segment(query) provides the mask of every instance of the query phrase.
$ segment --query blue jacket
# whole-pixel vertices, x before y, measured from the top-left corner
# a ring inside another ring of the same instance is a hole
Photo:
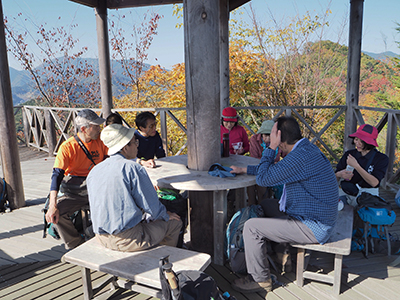
[[[337,220],[338,208],[338,188],[337,181],[332,166],[328,160],[318,147],[310,143],[306,138],[298,142],[300,143],[287,156],[278,162],[274,164],[275,151],[268,148],[264,151],[259,166],[248,166],[247,171],[248,175],[256,175],[256,181],[258,185],[268,187],[277,185],[286,184],[286,213],[290,216],[300,220],[312,230],[319,243],[323,244],[328,240]]]
[[[140,134],[138,130],[134,132],[135,136],[139,141],[138,152],[137,157],[140,158],[144,158],[145,160],[154,159],[155,155],[158,158],[162,158],[166,156],[165,151],[164,151],[161,138],[158,132],[156,132],[155,136],[151,136],[145,137]]]

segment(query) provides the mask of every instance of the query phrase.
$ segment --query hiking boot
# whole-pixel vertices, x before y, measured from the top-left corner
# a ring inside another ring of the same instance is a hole
[[[272,290],[272,280],[270,277],[268,281],[262,282],[255,282],[252,277],[251,275],[247,275],[246,277],[240,278],[234,280],[231,285],[233,289],[242,293],[249,293],[260,292],[264,291],[268,292]]]
[[[292,264],[290,252],[286,251],[283,253],[276,253],[276,260],[278,264],[281,268],[281,273],[288,273],[292,272]]]

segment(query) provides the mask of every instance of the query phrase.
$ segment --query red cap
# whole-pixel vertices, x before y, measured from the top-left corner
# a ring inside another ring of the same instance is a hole
[[[223,109],[222,114],[223,121],[230,122],[235,122],[239,119],[237,117],[237,113],[235,109],[236,108],[231,107],[227,107]]]
[[[366,143],[367,144],[374,145],[372,146],[378,147],[377,141],[376,140],[378,136],[378,130],[374,126],[367,124],[363,124],[358,128],[356,132],[348,136],[351,137],[356,137],[360,139]]]

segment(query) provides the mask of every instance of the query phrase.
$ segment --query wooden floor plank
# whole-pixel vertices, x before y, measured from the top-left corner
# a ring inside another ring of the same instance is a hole
[[[47,285],[47,281],[53,281],[54,276],[66,276],[62,273],[72,270],[73,266],[65,264],[54,262],[46,266],[40,267],[36,269],[30,269],[22,270],[23,272],[18,277],[17,274],[9,274],[8,278],[5,282],[0,284],[1,291],[0,292],[0,296],[3,296],[18,292],[32,291]],[[45,262],[40,262],[42,263],[34,264],[34,267],[39,266]]]
[[[54,159],[40,158],[29,161],[23,161],[21,165],[25,196],[27,206],[7,214],[0,214],[0,272],[0,299],[13,299],[19,295],[24,299],[31,299],[33,294],[40,300],[56,299],[82,299],[83,291],[79,268],[57,261],[66,251],[61,241],[57,241],[50,237],[42,240],[43,220],[42,208],[49,189],[51,175]],[[344,257],[343,266],[343,280],[341,293],[338,297],[332,296],[332,286],[328,284],[314,281],[306,280],[304,287],[298,287],[295,281],[295,276],[293,272],[277,278],[287,286],[278,287],[266,295],[266,299],[275,300],[297,299],[306,300],[329,300],[333,299],[346,300],[382,299],[395,300],[399,299],[400,265],[392,267],[388,266],[400,256],[395,254],[390,258],[381,254],[370,254],[369,259],[365,259],[362,253],[353,253]],[[212,264],[206,272],[212,276],[223,291],[228,291],[239,300],[255,300],[264,299],[265,294],[255,293],[246,295],[233,291],[230,284],[237,276],[231,272],[227,266],[217,266]],[[313,254],[310,263],[311,267],[322,272],[330,272],[333,268],[333,255]],[[109,299],[122,300],[129,299],[140,300],[157,299],[146,295],[120,289],[111,295]],[[393,202],[395,192],[382,190],[380,195],[392,204],[397,215],[400,216],[400,209]],[[389,232],[400,237],[400,218],[397,218],[395,224],[389,228]],[[94,286],[104,279],[105,275],[99,272],[93,272]],[[103,296],[109,295],[104,289]]]
[[[261,297],[256,294],[246,295],[245,295],[233,290],[231,287],[231,283],[234,279],[239,278],[235,275],[231,274],[227,275],[225,272],[225,276],[221,276],[221,273],[217,271],[219,270],[217,269],[222,269],[227,270],[222,266],[217,266],[213,264],[209,266],[208,266],[205,272],[216,280],[217,283],[222,292],[228,291],[229,293],[237,298],[237,300],[246,300],[251,299],[252,295],[255,299],[261,299]]]

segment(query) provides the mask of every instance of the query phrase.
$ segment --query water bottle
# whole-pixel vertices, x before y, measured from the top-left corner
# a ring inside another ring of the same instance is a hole
[[[221,156],[225,157],[229,157],[230,144],[229,141],[229,133],[224,133],[223,136],[223,155]]]

